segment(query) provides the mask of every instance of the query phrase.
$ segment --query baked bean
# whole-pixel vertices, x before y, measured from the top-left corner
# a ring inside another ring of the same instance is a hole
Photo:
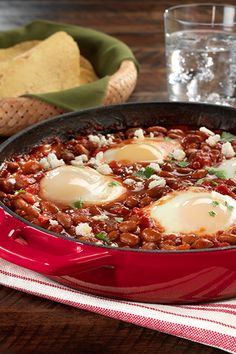
[[[4,192],[8,193],[12,193],[14,191],[15,187],[13,183],[11,183],[11,181],[7,179],[1,178],[0,179],[0,187]]]
[[[162,170],[165,171],[172,172],[173,170],[173,168],[171,164],[167,162],[165,162],[162,166]]]
[[[59,211],[56,216],[57,221],[64,227],[67,228],[71,227],[72,223],[72,221],[70,215],[67,214],[63,212]]]
[[[171,188],[175,190],[179,187],[179,181],[175,178],[166,178],[166,184]]]
[[[108,233],[108,238],[112,241],[114,241],[118,239],[120,235],[119,231],[115,230]]]
[[[165,134],[167,133],[167,129],[165,127],[157,126],[153,126],[146,129],[147,132],[159,132]]]
[[[54,214],[58,212],[59,210],[59,208],[53,203],[49,201],[44,201],[43,199],[40,203],[40,206],[42,210],[43,211],[47,213],[51,213]]]
[[[159,173],[158,171],[158,175],[161,177],[165,177],[163,178],[169,177],[171,177],[169,178],[173,177],[173,174],[171,172],[165,171],[160,171]]]
[[[41,166],[40,166],[39,162],[35,161],[28,161],[22,164],[21,165],[22,172],[25,174],[33,174],[41,170]]]
[[[25,210],[27,214],[30,219],[37,218],[39,215],[39,211],[32,206],[30,204]]]
[[[194,148],[189,148],[185,150],[185,152],[186,156],[191,158],[191,157],[195,156],[194,155],[198,150]]]
[[[137,223],[135,221],[129,220],[130,221],[125,221],[119,224],[118,227],[120,231],[124,233],[131,232],[135,232],[137,228]]]
[[[197,236],[193,234],[189,234],[181,236],[182,240],[183,245],[184,244],[188,244],[191,245],[192,243],[196,241]]]
[[[196,143],[200,144],[202,140],[201,137],[197,136],[199,135],[192,134],[191,134],[187,135],[187,136],[183,138],[182,143],[184,147],[186,147],[190,146],[190,144]]]
[[[17,171],[19,167],[18,163],[14,162],[8,162],[7,167],[7,169],[11,172],[16,172]]]
[[[159,242],[161,240],[161,236],[162,237],[160,232],[155,230],[151,228],[145,228],[141,233],[141,235],[142,239],[143,239],[148,242]]]
[[[139,204],[141,208],[142,208],[150,204],[152,200],[152,199],[151,197],[147,195],[146,197],[145,195],[145,197],[141,199]]]
[[[75,212],[71,217],[74,225],[76,225],[80,223],[85,223],[89,221],[89,217],[88,216],[78,212],[78,213]]]
[[[141,248],[145,250],[153,250],[158,249],[157,243],[156,245],[154,242],[144,242]]]
[[[193,179],[199,179],[203,178],[208,174],[207,170],[201,169],[194,171],[191,176]]]
[[[125,202],[125,205],[129,207],[129,208],[133,208],[137,206],[139,201],[138,200],[137,196],[131,195],[129,196],[128,196]]]
[[[232,245],[236,245],[236,235],[234,234],[223,235],[225,234],[218,236],[218,241],[222,242],[226,242]]]
[[[174,133],[168,133],[168,138],[176,140],[178,140],[182,139],[182,135],[181,135]]]
[[[157,198],[157,199],[161,198],[164,192],[165,188],[166,187],[157,186],[153,188],[152,188],[148,190],[147,189],[147,194],[152,198]]]
[[[80,155],[84,154],[88,156],[89,155],[89,151],[81,144],[76,144],[74,148],[75,153],[79,155]]]
[[[16,198],[13,202],[15,208],[18,209],[26,210],[29,205],[27,202],[20,197],[21,198]]]
[[[69,161],[74,160],[75,156],[72,152],[68,150],[64,150],[63,152],[62,150],[61,157],[65,162],[71,162]]]
[[[168,133],[169,134],[175,134],[179,136],[183,136],[184,134],[183,130],[179,129],[170,129]]]
[[[124,244],[130,246],[130,247],[134,247],[138,245],[139,243],[139,236],[136,235],[132,233],[124,232],[125,233],[121,233],[120,237],[120,241]]]
[[[192,169],[187,167],[177,167],[176,170],[179,174],[190,174],[192,171]]]
[[[193,242],[193,245],[192,243],[191,248],[195,249],[199,249],[210,248],[214,247],[214,243],[211,241],[205,238],[200,238]]]
[[[94,215],[92,216],[99,215],[101,214],[101,210],[98,206],[94,205],[93,205],[89,207],[90,214]]]

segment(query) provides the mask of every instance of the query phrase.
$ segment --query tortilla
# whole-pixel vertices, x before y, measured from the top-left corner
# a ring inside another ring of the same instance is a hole
[[[82,56],[80,56],[80,70],[79,85],[83,85],[98,80],[98,78],[91,63],[84,57]]]
[[[7,48],[0,48],[0,62],[8,61],[12,59],[18,55],[22,54],[28,50],[29,50],[42,41],[35,40],[33,41],[28,41],[22,42],[11,47]]]
[[[80,68],[80,54],[78,45],[71,36],[64,32],[57,32],[48,38],[35,45],[30,49],[8,60],[3,59],[0,64],[0,97],[15,97],[29,93],[34,94],[65,90],[77,86],[79,82]],[[10,50],[8,50],[8,58],[12,55]],[[22,46],[16,50],[22,51]]]
[[[36,94],[56,91],[60,91],[65,89],[83,85],[98,80],[98,78],[91,63],[85,57],[81,56],[77,43],[73,39],[73,38],[64,32],[57,32],[44,41],[36,40],[22,42],[11,47],[7,48],[0,48],[0,97],[15,97],[29,93]]]

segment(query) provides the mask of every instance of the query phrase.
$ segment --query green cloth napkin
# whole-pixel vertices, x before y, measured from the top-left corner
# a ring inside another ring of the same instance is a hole
[[[5,48],[9,47],[24,41],[35,40],[42,40],[48,37],[58,31],[64,31],[71,35],[78,43],[82,55],[89,59],[100,79],[92,83],[62,91],[41,94],[27,95],[27,97],[33,97],[63,108],[69,111],[73,111],[96,106],[101,105],[105,96],[109,78],[119,67],[122,61],[126,59],[133,60],[138,69],[137,62],[132,52],[128,46],[122,42],[106,34],[90,29],[73,25],[50,22],[49,21],[37,20],[23,27],[0,33],[0,47]]]

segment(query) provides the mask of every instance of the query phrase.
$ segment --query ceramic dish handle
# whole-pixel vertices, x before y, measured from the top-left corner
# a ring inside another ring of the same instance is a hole
[[[8,213],[2,208],[0,208],[0,257],[17,265],[48,275],[64,275],[99,267],[110,264],[110,254],[109,250],[91,245],[81,244],[49,234],[34,227],[27,225]]]

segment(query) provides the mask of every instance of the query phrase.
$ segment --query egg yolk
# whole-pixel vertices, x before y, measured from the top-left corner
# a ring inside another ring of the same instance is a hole
[[[73,203],[80,201],[87,204],[104,204],[119,199],[127,192],[123,185],[112,178],[111,177],[102,175],[95,170],[89,167],[61,166],[47,172],[40,182],[40,194],[43,199],[55,202],[56,203],[64,205],[73,206]]]
[[[147,162],[154,162],[162,163],[165,157],[167,157],[175,149],[179,147],[179,144],[175,141],[166,141],[160,138],[154,139],[147,138],[140,140],[139,139],[131,141],[125,142],[119,145],[104,152],[104,159],[106,162],[117,161],[124,163]]]
[[[236,222],[236,202],[232,197],[215,192],[211,192],[199,190],[192,188],[191,190],[185,191],[174,192],[160,199],[150,207],[150,211],[151,217],[161,225],[166,233],[194,233],[199,235],[204,234],[211,234],[217,231],[224,230],[228,228]]]

